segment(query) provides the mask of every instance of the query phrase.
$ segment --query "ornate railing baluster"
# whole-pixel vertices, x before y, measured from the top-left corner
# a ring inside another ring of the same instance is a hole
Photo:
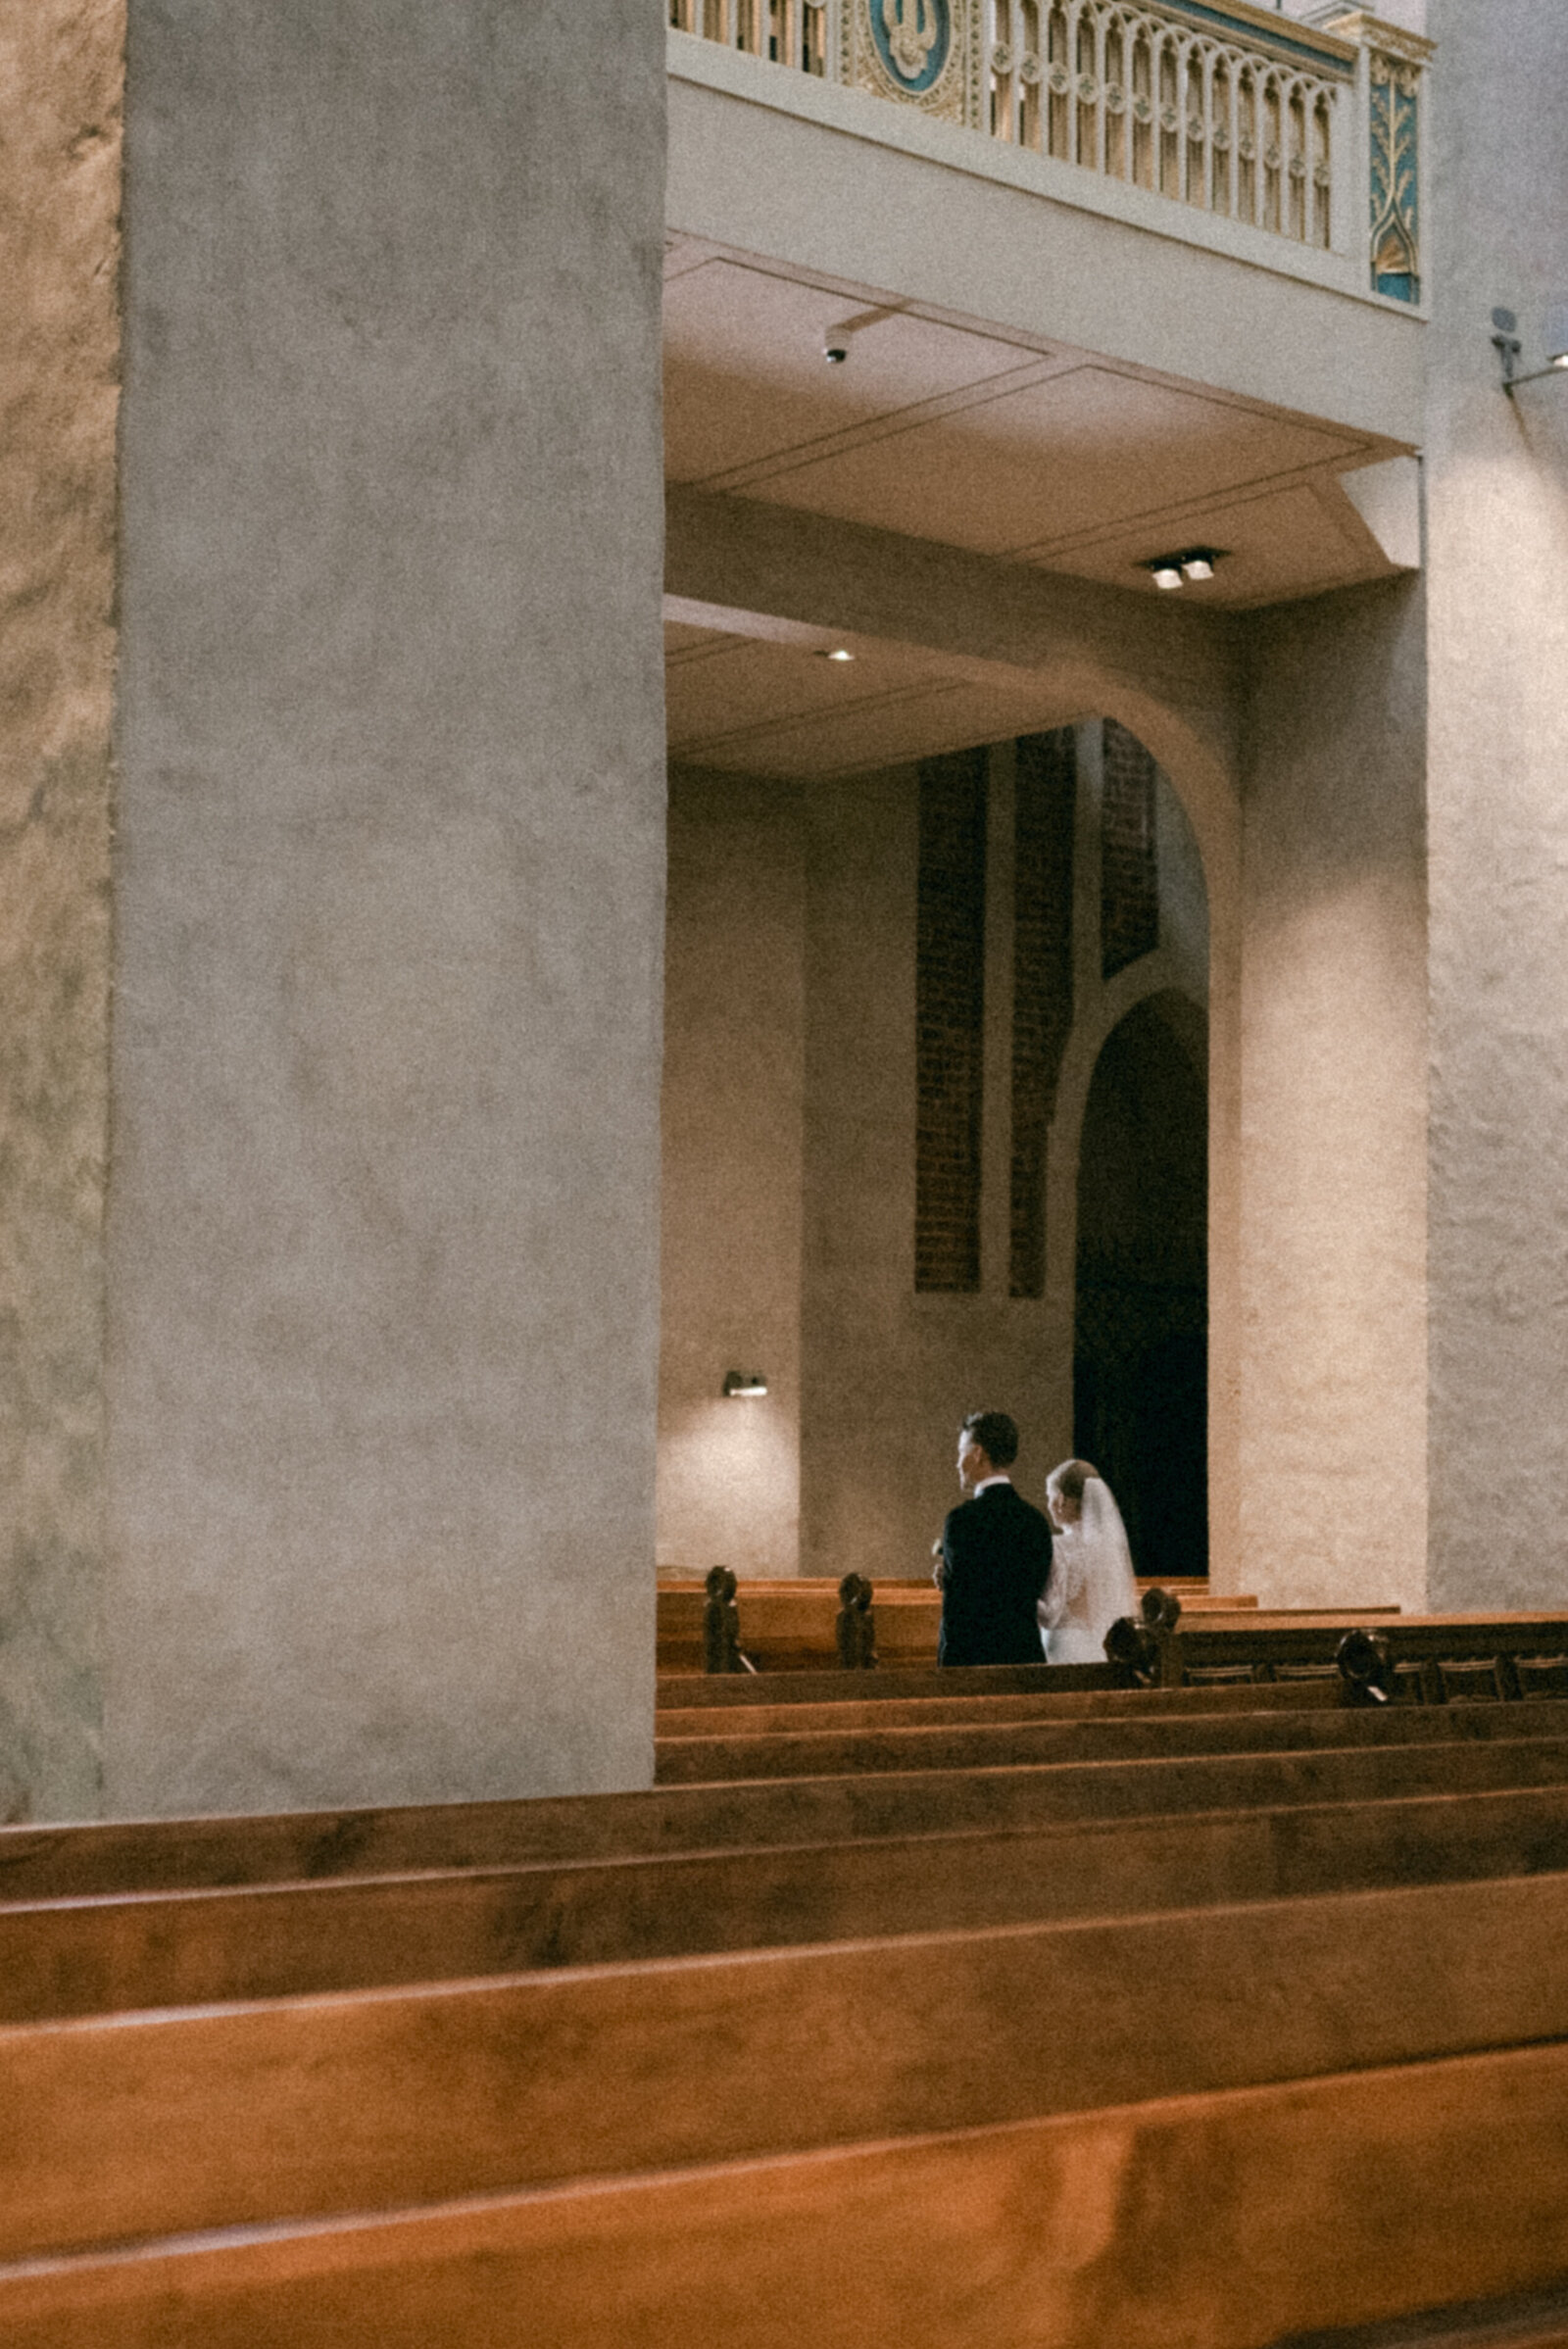
[[[1277,34],[1214,0],[664,0],[670,26],[792,69],[838,79],[963,123],[979,133],[1322,251],[1349,252],[1352,233],[1349,194],[1337,206],[1334,192],[1363,131],[1371,169],[1372,288],[1410,303],[1419,299],[1421,76],[1430,46],[1351,4],[1308,28],[1285,19]]]

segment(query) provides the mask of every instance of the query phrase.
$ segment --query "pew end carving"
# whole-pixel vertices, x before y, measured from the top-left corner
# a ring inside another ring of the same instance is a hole
[[[703,1626],[705,1671],[709,1674],[738,1674],[757,1670],[740,1648],[739,1611],[736,1603],[737,1578],[733,1571],[723,1566],[713,1566],[704,1580],[708,1594]]]
[[[839,1585],[840,1607],[836,1624],[836,1641],[840,1666],[847,1670],[874,1669],[877,1663],[873,1587],[869,1579],[851,1571],[843,1577]]]
[[[1104,1654],[1117,1675],[1118,1686],[1153,1688],[1159,1682],[1162,1658],[1159,1639],[1146,1625],[1132,1617],[1122,1617],[1112,1624],[1103,1640]]]
[[[1335,1656],[1348,1704],[1362,1707],[1387,1705],[1395,1692],[1393,1661],[1386,1639],[1364,1630],[1351,1630],[1341,1639]]]

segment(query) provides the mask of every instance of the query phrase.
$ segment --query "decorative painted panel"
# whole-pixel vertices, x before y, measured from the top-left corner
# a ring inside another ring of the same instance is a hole
[[[934,116],[976,127],[979,120],[980,0],[842,0],[843,80],[875,95],[915,106]]]
[[[1414,304],[1420,299],[1418,141],[1419,68],[1408,60],[1374,50],[1369,59],[1370,110],[1372,281],[1375,292]]]

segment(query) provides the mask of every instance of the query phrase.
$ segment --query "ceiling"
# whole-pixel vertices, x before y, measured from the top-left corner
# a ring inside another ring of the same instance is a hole
[[[800,278],[688,238],[672,237],[665,262],[665,470],[670,480],[927,540],[1155,597],[1147,559],[1187,545],[1212,545],[1226,555],[1214,579],[1189,596],[1235,611],[1389,575],[1394,567],[1340,483],[1341,474],[1398,453],[1393,443],[1084,353]],[[915,647],[858,642],[851,664],[821,658],[834,640],[821,632],[697,626],[675,614],[667,644],[671,753],[709,764],[768,773],[826,773],[894,761],[1050,720],[1022,708],[1018,684],[958,673]],[[828,338],[848,349],[844,365],[824,362]]]
[[[738,625],[718,629],[665,616],[667,728],[672,758],[730,771],[813,779],[889,765],[1065,722],[1081,712],[1052,700],[1050,686],[1030,687],[1013,673],[994,678],[976,674],[977,663],[948,661],[924,647],[825,631],[790,628],[737,614]],[[848,661],[828,659],[829,651],[852,654]]]

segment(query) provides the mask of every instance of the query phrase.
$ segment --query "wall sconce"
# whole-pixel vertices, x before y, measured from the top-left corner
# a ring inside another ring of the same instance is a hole
[[[733,1370],[725,1374],[721,1392],[724,1398],[765,1396],[768,1391],[765,1377],[759,1373],[744,1374]]]
[[[1552,374],[1568,372],[1568,302],[1558,302],[1546,310],[1544,339],[1547,366],[1516,375],[1515,364],[1522,351],[1516,315],[1503,307],[1492,310],[1493,345],[1498,352],[1502,374],[1501,388],[1511,399],[1519,385],[1536,381]]]
[[[1166,591],[1178,590],[1187,584],[1211,580],[1223,556],[1217,549],[1200,547],[1192,548],[1142,562],[1139,566],[1150,573],[1156,587]]]

